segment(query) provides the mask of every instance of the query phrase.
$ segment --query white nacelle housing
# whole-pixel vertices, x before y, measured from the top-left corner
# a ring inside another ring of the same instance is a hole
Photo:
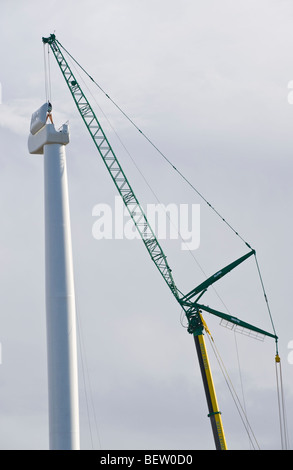
[[[34,136],[31,132],[28,139],[28,148],[30,154],[44,154],[44,145],[51,144],[61,144],[65,145],[69,143],[69,126],[66,124],[63,125],[59,131],[56,131],[53,124],[45,124]]]
[[[38,110],[32,114],[31,120],[30,129],[31,134],[35,135],[41,128],[45,126],[46,122],[47,115],[48,109],[48,103],[44,103]]]

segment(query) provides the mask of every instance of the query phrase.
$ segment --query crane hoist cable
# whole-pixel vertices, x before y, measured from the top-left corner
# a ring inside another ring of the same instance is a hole
[[[44,66],[45,84],[45,91],[46,101],[47,103],[49,99],[48,96],[48,76],[47,67],[46,52],[46,48],[44,43],[43,45],[43,52]]]
[[[238,347],[237,335],[234,329],[234,336],[235,348],[237,360],[238,369],[240,385],[241,392],[242,398],[243,407],[246,418],[247,416],[247,411],[245,395],[244,391],[243,380],[240,362],[239,348]]]
[[[228,227],[247,247],[253,250],[251,244],[246,241],[244,237],[239,234],[239,233],[221,214],[208,200],[189,180],[171,161],[138,126],[129,116],[110,96],[102,87],[69,52],[55,37],[55,40],[58,44],[68,55],[85,74],[112,103],[122,114],[137,130],[163,158],[188,185],[208,206]],[[266,306],[273,330],[276,336],[276,332],[270,308],[267,294],[265,288],[259,264],[257,258],[255,249],[254,252],[255,260],[265,300]],[[278,354],[278,341],[276,338],[276,354]]]
[[[288,437],[287,420],[285,406],[285,402],[283,386],[282,369],[281,364],[281,360],[278,353],[275,358],[275,367],[277,387],[278,408],[279,412],[279,421],[281,441],[282,449],[284,450],[288,450],[289,442]]]
[[[150,256],[176,299],[185,312],[188,322],[188,332],[193,335],[199,359],[204,382],[209,410],[209,415],[217,448],[226,448],[222,425],[220,431],[218,425],[221,421],[217,407],[213,385],[210,379],[210,371],[205,370],[205,362],[206,352],[202,353],[201,349],[205,349],[203,337],[203,324],[199,315],[200,310],[206,311],[240,327],[275,338],[276,344],[278,339],[276,335],[263,330],[239,319],[198,303],[199,299],[207,289],[237,266],[254,254],[255,250],[247,243],[219,213],[215,211],[222,219],[245,244],[252,250],[217,272],[187,294],[184,297],[175,284],[170,266],[162,249],[151,227],[109,142],[87,98],[83,92],[62,52],[61,48],[85,71],[80,65],[57,40],[55,35],[51,34],[49,38],[42,38],[44,44],[48,44],[54,55],[79,112],[99,153],[103,160],[114,183],[140,234]],[[165,159],[165,157],[154,144],[152,144]],[[183,178],[201,195],[185,177]],[[174,169],[178,172],[175,166],[167,159]],[[200,295],[194,300],[194,295]],[[87,74],[94,83],[96,82]],[[143,132],[133,123],[138,130]],[[214,210],[212,206],[204,199]],[[125,114],[115,103],[118,108]]]
[[[69,56],[87,76],[100,90],[124,116],[149,143],[163,158],[178,174],[198,195],[217,215],[245,244],[248,248],[252,249],[251,245],[242,237],[239,233],[217,210],[205,197],[188,179],[171,161],[158,147],[140,128],[118,104],[111,97],[102,87],[69,52],[56,38],[55,40],[58,44]]]
[[[209,341],[214,354],[219,366],[222,373],[227,386],[235,405],[241,420],[248,436],[249,440],[251,444],[254,449],[260,449],[260,447],[248,419],[245,409],[241,403],[241,401],[236,391],[225,365],[214,340],[214,339],[209,332],[208,337]]]
[[[235,388],[229,375],[226,367],[217,347],[214,338],[211,333],[205,321],[200,312],[200,315],[203,325],[205,331],[206,331],[208,339],[223,376],[227,386],[235,405],[244,427],[248,436],[250,442],[253,448],[260,448],[251,426],[248,420],[247,414],[244,406],[242,405]]]
[[[150,184],[141,170],[120,136],[106,114],[101,107],[92,91],[91,90],[79,72],[77,67],[75,66],[76,62],[73,59],[73,66],[75,70],[83,84],[87,89],[102,114],[124,150],[149,189],[152,194],[157,202],[157,203],[161,205],[161,203],[156,193]],[[186,242],[183,238],[178,227],[176,227],[171,218],[169,213],[165,210],[165,215],[169,222],[177,232],[182,244],[184,244],[187,250],[202,273],[207,279],[207,275],[204,269],[190,248],[186,246]],[[220,295],[215,286],[211,286],[220,301],[228,313],[230,313],[228,308],[223,299]],[[180,319],[181,325],[183,325],[181,318]]]
[[[48,47],[48,51],[46,55],[46,50],[45,43],[43,48],[44,56],[44,66],[45,82],[45,86],[46,102],[50,102],[52,101],[52,97],[51,78],[50,57],[50,50]]]

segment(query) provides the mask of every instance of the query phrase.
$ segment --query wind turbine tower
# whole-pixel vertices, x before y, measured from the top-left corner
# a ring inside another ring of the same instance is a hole
[[[69,142],[69,132],[68,125],[64,124],[60,130],[56,131],[52,118],[50,104],[46,103],[32,115],[28,145],[30,154],[44,154],[44,194],[45,216],[45,261],[46,307],[47,345],[49,413],[49,444],[51,450],[76,450],[80,449],[79,426],[78,377],[76,335],[76,315],[71,236],[68,191],[65,147]],[[50,117],[50,123],[46,122]]]

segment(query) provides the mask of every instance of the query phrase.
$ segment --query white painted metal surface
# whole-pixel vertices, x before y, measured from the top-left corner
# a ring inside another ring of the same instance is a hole
[[[35,135],[39,130],[45,126],[46,122],[47,115],[48,109],[48,103],[44,103],[39,109],[32,114],[30,127],[30,131],[32,135]]]
[[[32,154],[44,154],[44,144],[50,144],[57,143],[65,145],[69,143],[69,138],[68,125],[64,124],[61,129],[61,130],[57,132],[53,124],[47,124],[41,128],[35,135],[31,134],[29,135],[28,144],[29,152]]]
[[[79,432],[78,377],[77,364],[76,329],[76,315],[70,222],[65,147],[69,140],[68,126],[63,128],[61,132],[56,131],[53,124],[47,124],[34,135],[30,134],[29,141],[29,153],[44,153],[45,228],[46,295],[47,345],[48,369],[49,417],[50,450],[78,450],[80,445]]]

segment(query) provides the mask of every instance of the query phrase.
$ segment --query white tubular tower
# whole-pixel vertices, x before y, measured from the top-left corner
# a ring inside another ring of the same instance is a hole
[[[63,125],[60,131],[56,131],[53,123],[45,124],[48,117],[48,102],[32,115],[28,146],[30,154],[44,154],[44,191],[45,213],[45,257],[47,344],[48,374],[49,420],[50,450],[76,450],[80,449],[77,357],[76,334],[76,316],[71,236],[67,178],[65,147],[69,142],[69,136],[68,125]]]

